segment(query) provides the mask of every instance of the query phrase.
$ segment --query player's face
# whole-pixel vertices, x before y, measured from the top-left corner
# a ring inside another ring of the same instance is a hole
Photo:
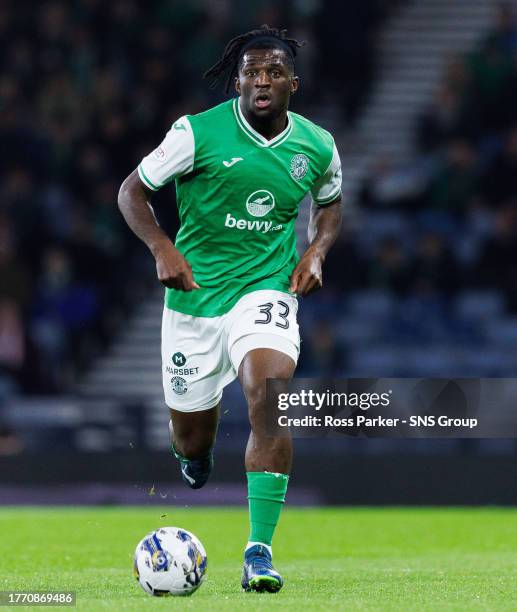
[[[238,76],[236,80],[236,90],[241,96],[242,109],[262,120],[273,120],[287,110],[290,96],[298,89],[298,77],[294,76],[292,66],[283,50],[277,49],[250,49],[245,54],[242,60]]]

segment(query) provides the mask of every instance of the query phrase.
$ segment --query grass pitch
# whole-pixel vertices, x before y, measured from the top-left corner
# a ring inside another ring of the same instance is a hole
[[[247,537],[247,512],[243,509],[190,509],[170,507],[146,509],[124,508],[8,508],[0,509],[0,590],[76,590],[77,607],[82,610],[239,610],[351,610],[372,611],[517,610],[517,511],[512,509],[303,509],[285,508],[274,544],[275,564],[287,583],[279,594],[242,593],[240,587],[242,549]],[[144,593],[132,576],[132,554],[137,543],[148,531],[166,525],[180,526],[194,532],[204,544],[208,555],[208,575],[202,587],[190,598],[152,598]]]

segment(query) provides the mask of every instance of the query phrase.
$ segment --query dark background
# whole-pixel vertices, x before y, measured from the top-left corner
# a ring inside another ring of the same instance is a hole
[[[177,480],[176,467],[164,454],[166,433],[158,439],[145,395],[120,394],[114,399],[84,392],[84,381],[118,343],[140,308],[157,289],[152,258],[126,227],[116,206],[117,188],[145,154],[154,149],[177,116],[196,113],[225,99],[221,92],[209,90],[200,75],[219,58],[229,38],[265,23],[288,28],[290,35],[308,43],[299,53],[300,94],[293,99],[293,108],[333,132],[344,160],[369,144],[361,141],[361,121],[383,75],[382,40],[391,23],[416,3],[408,1],[219,2],[58,0],[43,2],[1,0],[0,7],[0,451],[0,483],[28,491],[29,483],[82,480],[121,480],[103,466],[118,465],[125,482],[133,482],[126,465],[142,465],[134,480]],[[325,265],[325,289],[301,304],[302,351],[298,376],[416,376],[513,377],[517,361],[517,240],[517,30],[512,4],[495,4],[481,34],[462,54],[452,53],[435,88],[423,100],[411,130],[411,155],[404,159],[374,155],[355,192],[344,200],[344,229]],[[345,439],[331,445],[321,440],[299,445],[299,483],[326,492],[322,500],[355,503],[514,503],[515,441],[404,441]],[[234,385],[226,394],[229,416],[223,415],[218,448],[220,466],[233,465],[242,455],[248,428],[242,396]],[[159,219],[173,238],[177,227],[173,187],[168,187],[153,199]],[[309,467],[314,452],[322,458],[321,483]],[[240,479],[240,471],[220,469],[215,477]],[[336,487],[335,465],[344,466]],[[344,187],[351,179],[344,163]],[[81,469],[93,460],[97,471]],[[164,406],[162,429],[167,430],[167,414]],[[361,482],[371,483],[365,497]],[[384,465],[398,466],[386,474]]]

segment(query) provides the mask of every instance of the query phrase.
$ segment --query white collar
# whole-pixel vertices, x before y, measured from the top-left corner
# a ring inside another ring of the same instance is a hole
[[[240,97],[233,100],[233,108],[236,119],[239,126],[257,145],[264,147],[276,147],[284,142],[292,131],[292,120],[289,112],[287,112],[287,126],[282,132],[270,140],[266,139],[263,135],[258,132],[249,124],[241,110]]]

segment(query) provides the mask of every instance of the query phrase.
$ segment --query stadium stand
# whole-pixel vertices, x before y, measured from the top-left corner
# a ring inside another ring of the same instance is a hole
[[[225,3],[149,2],[145,11],[136,2],[83,0],[76,2],[27,3],[13,11],[14,2],[2,4],[0,29],[3,33],[0,129],[2,142],[0,230],[0,396],[5,401],[36,394],[79,393],[86,404],[101,396],[107,403],[123,397],[149,405],[150,443],[160,447],[167,444],[163,426],[158,344],[161,291],[155,285],[152,261],[124,226],[115,205],[118,186],[143,155],[155,145],[172,119],[217,102],[219,94],[207,91],[199,76],[217,55],[224,40],[249,21],[284,23],[309,43],[307,60],[299,65],[308,90],[296,107],[338,132],[345,168],[347,224],[327,264],[325,292],[302,303],[300,318],[305,341],[298,375],[385,376],[512,376],[517,362],[517,283],[514,268],[517,227],[517,74],[514,59],[517,48],[517,28],[513,5],[477,0],[464,7],[443,1],[370,3],[375,10],[360,17],[371,35],[361,82],[357,82],[357,64],[331,48],[336,37],[325,37],[321,25],[341,3],[315,3],[312,15],[306,3],[296,3],[294,12],[283,1],[246,15],[225,13]],[[170,188],[156,197],[157,214],[172,235],[176,229]],[[243,410],[227,417],[238,427],[246,421]],[[233,386],[227,394],[228,406],[241,401]],[[328,83],[321,106],[310,102]],[[333,83],[322,67],[340,77]],[[187,40],[183,32],[196,30],[197,36]],[[319,70],[328,80],[315,80]],[[340,85],[352,82],[354,91]]]

